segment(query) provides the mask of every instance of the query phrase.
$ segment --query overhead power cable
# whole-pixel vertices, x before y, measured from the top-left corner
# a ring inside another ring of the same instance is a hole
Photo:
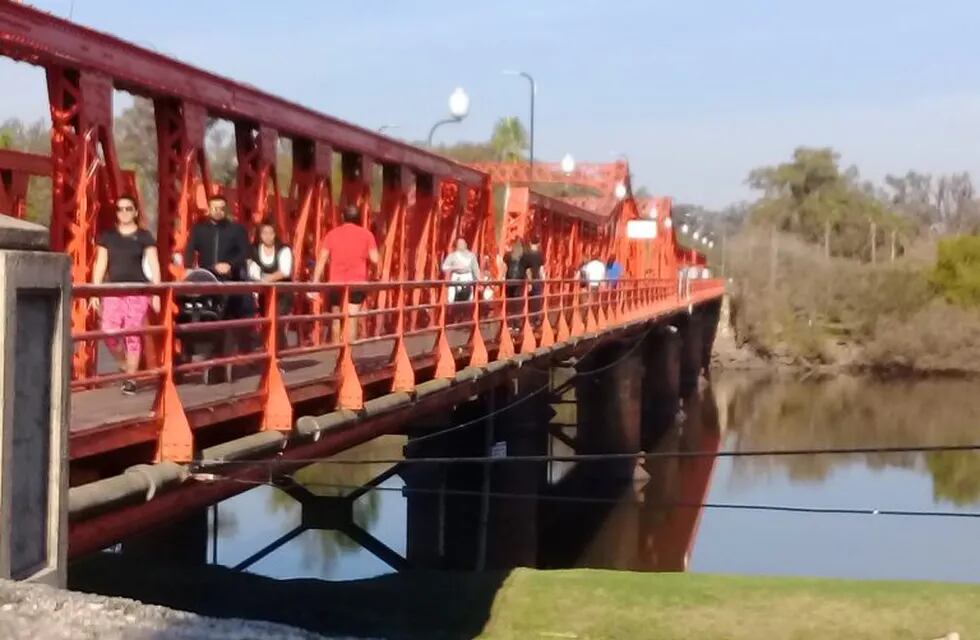
[[[653,509],[701,509],[772,512],[827,515],[852,515],[908,517],[980,518],[980,512],[972,511],[912,510],[865,507],[828,507],[755,503],[732,503],[671,501],[653,502],[642,500],[626,500],[619,498],[532,493],[486,492],[475,490],[464,490],[428,488],[374,486],[370,490],[402,494],[437,495],[502,499],[527,500],[564,503],[634,504]],[[285,477],[306,488],[325,488],[346,491],[358,491],[362,487],[339,483],[302,482],[290,475]],[[279,488],[283,487],[272,482],[242,480],[220,477],[215,479],[225,479],[258,486],[263,485]],[[323,496],[328,497],[344,497],[340,496]]]

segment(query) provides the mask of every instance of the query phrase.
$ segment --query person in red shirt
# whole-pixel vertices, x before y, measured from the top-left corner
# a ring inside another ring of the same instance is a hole
[[[327,282],[335,284],[359,283],[368,281],[368,264],[376,266],[380,260],[374,235],[368,230],[358,224],[360,215],[356,207],[351,206],[344,210],[342,224],[329,231],[324,238],[323,248],[318,256],[312,280],[315,283],[321,281],[325,267],[329,264]],[[349,313],[353,316],[359,312],[365,296],[364,291],[351,288],[349,292]],[[343,294],[342,287],[329,290],[328,299],[331,313],[339,313]],[[340,334],[340,319],[331,322],[331,334],[333,342],[338,342]],[[348,341],[356,340],[358,322],[354,319],[349,322]]]

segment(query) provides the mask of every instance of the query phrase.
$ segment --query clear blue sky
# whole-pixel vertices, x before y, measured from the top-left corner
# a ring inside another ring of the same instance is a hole
[[[980,178],[980,4],[974,1],[828,0],[819,3],[755,0],[664,2],[653,0],[501,0],[470,2],[363,0],[165,0],[74,0],[74,19],[367,127],[400,124],[392,134],[410,139],[424,138],[431,123],[445,114],[447,97],[455,86],[464,86],[472,98],[471,115],[462,125],[440,129],[439,140],[485,139],[497,117],[527,114],[527,86],[523,79],[499,75],[502,68],[523,68],[538,78],[537,156],[556,159],[567,151],[580,160],[608,161],[623,153],[629,156],[637,183],[683,201],[718,206],[749,196],[743,180],[751,167],[781,161],[799,144],[833,146],[872,179],[911,168],[934,172],[968,170]],[[42,75],[0,61],[5,86],[23,87],[0,100],[0,118],[45,114]],[[36,0],[32,4],[65,17],[72,0]]]

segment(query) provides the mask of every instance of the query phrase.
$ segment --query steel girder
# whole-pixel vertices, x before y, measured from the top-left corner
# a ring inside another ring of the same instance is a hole
[[[45,156],[4,149],[0,149],[0,213],[22,219],[27,215],[27,195],[31,177],[51,177],[51,162],[49,157]]]

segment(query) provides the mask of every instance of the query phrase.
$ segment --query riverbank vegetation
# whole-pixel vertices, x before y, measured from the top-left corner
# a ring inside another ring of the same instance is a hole
[[[766,359],[788,365],[848,367],[891,373],[980,373],[980,237],[980,209],[967,173],[935,178],[911,172],[903,178],[889,177],[883,189],[860,179],[856,168],[840,171],[837,156],[831,149],[798,149],[789,163],[753,170],[748,182],[763,193],[757,201],[725,216],[701,215],[701,222],[723,237],[711,257],[716,269],[731,277],[733,320],[737,341]]]

